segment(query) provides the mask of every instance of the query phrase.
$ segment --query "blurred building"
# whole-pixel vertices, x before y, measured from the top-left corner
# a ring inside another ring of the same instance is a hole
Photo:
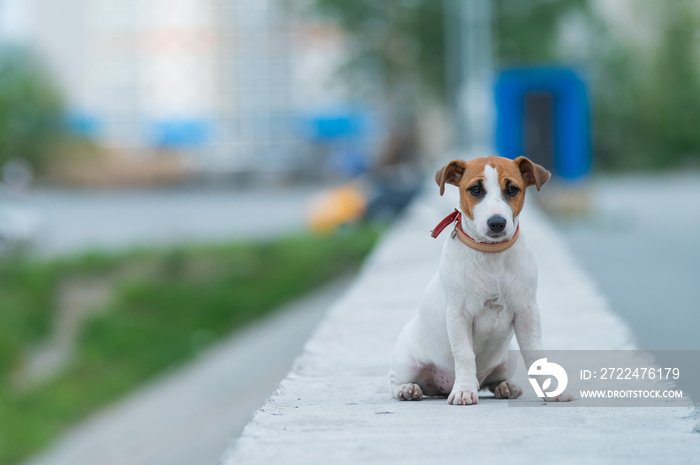
[[[281,0],[61,0],[1,0],[0,5],[0,23],[10,24],[4,39],[27,43],[45,59],[66,96],[70,111],[69,120],[74,130],[93,138],[108,148],[144,157],[162,150],[179,152],[189,165],[204,171],[284,170],[309,164],[308,150],[300,150],[304,142],[303,115],[318,107],[331,105],[345,96],[336,79],[330,79],[342,53],[343,44],[338,32],[306,20],[285,6]]]

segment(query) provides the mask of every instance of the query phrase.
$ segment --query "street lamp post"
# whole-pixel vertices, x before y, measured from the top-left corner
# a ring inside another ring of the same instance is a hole
[[[490,0],[445,0],[447,43],[448,56],[447,61],[450,91],[457,123],[456,143],[459,149],[470,154],[486,154],[492,152],[494,112],[492,85],[493,79],[493,54]]]

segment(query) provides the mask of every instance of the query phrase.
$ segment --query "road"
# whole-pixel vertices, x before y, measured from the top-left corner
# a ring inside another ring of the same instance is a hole
[[[190,188],[126,191],[84,191],[39,189],[13,203],[18,207],[34,213],[38,220],[37,249],[40,253],[61,254],[90,249],[114,249],[189,241],[224,240],[235,238],[261,238],[298,232],[305,227],[305,214],[309,200],[320,191],[318,187],[306,186],[290,188],[267,186],[248,189],[216,188]]]
[[[666,175],[609,176],[596,178],[591,182],[592,215],[575,220],[555,219],[555,223],[570,247],[574,255],[610,302],[612,309],[626,320],[633,330],[639,343],[643,348],[669,350],[700,350],[698,331],[700,324],[700,174],[664,174]]]

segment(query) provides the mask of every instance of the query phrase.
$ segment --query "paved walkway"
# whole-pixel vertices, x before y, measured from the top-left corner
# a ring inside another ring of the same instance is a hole
[[[239,333],[182,369],[155,382],[82,424],[39,456],[29,461],[25,465],[206,465],[215,464],[231,438],[237,437],[252,414],[270,394],[290,367],[294,358],[300,353],[305,342],[332,302],[338,299],[351,282],[351,278],[343,278],[317,292],[286,307],[255,325]]]
[[[334,306],[275,393],[254,416],[235,445],[223,456],[222,465],[261,464],[308,464],[379,463],[383,464],[468,463],[596,464],[607,463],[696,463],[700,453],[700,435],[693,432],[698,420],[691,408],[509,408],[504,401],[483,398],[476,407],[449,406],[444,399],[427,399],[420,402],[400,402],[389,398],[387,377],[393,345],[400,330],[416,311],[416,305],[437,264],[442,240],[431,240],[427,231],[456,205],[456,194],[452,188],[445,199],[430,191],[412,207],[408,216],[387,235],[348,294]],[[531,204],[526,206],[521,229],[534,250],[540,269],[539,300],[542,312],[544,343],[547,349],[627,349],[635,347],[626,325],[607,308],[606,302],[574,261],[544,216]]]

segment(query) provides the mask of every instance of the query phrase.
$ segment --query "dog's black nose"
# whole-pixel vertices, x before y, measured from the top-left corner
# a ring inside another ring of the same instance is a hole
[[[488,219],[487,224],[490,230],[495,233],[501,233],[505,228],[507,222],[505,218],[499,215],[495,215]]]

